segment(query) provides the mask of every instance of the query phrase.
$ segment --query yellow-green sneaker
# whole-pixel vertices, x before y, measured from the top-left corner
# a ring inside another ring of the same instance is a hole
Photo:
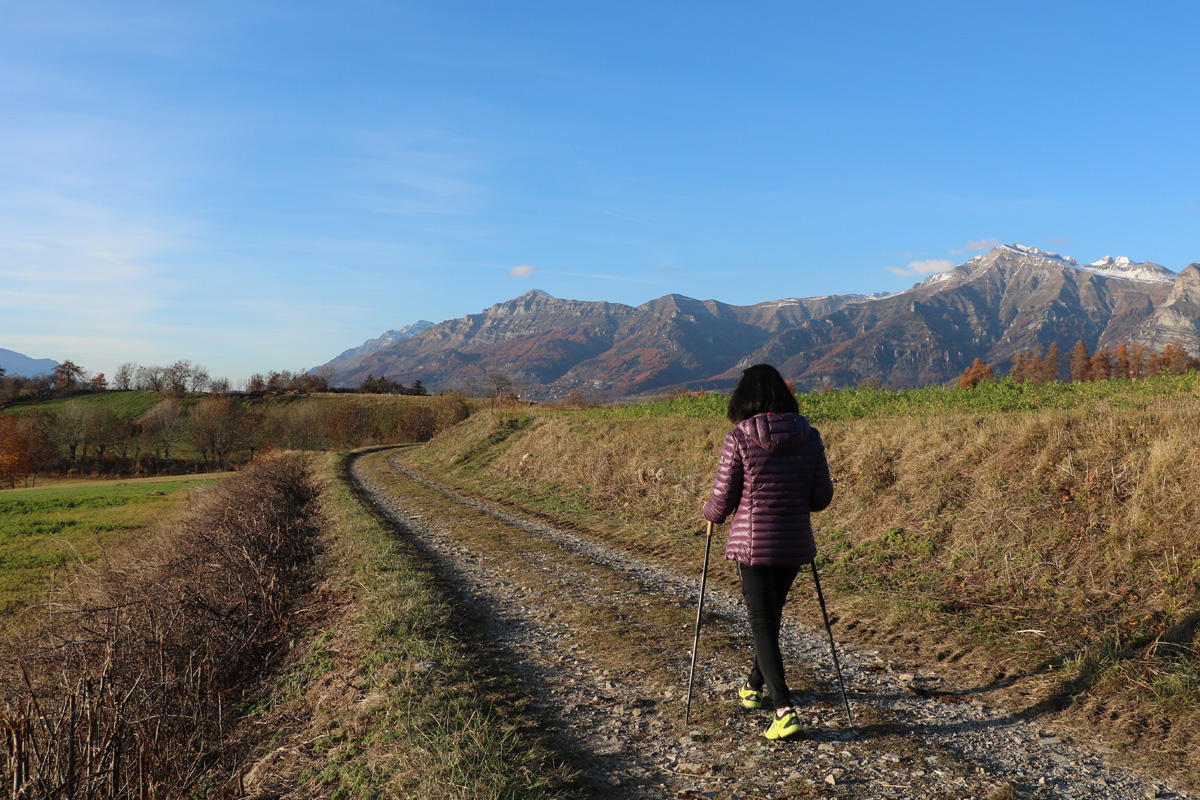
[[[758,709],[763,707],[763,689],[752,689],[747,683],[738,689],[738,695],[744,708],[751,709]]]
[[[798,734],[802,731],[802,726],[796,713],[792,709],[788,709],[781,717],[776,714],[771,724],[764,733],[765,738],[773,740],[785,739]]]

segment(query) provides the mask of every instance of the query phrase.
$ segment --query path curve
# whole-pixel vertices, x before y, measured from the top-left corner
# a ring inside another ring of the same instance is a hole
[[[735,704],[733,689],[744,675],[750,639],[740,598],[720,590],[708,590],[690,729],[682,721],[692,633],[686,609],[694,622],[697,582],[647,561],[457,491],[416,472],[394,454],[385,461],[354,458],[349,475],[399,535],[412,539],[451,581],[497,647],[503,667],[516,675],[578,763],[586,765],[596,796],[634,798],[775,798],[821,796],[856,798],[1115,798],[1119,800],[1189,797],[1187,793],[1110,763],[1110,753],[1006,712],[939,690],[939,678],[932,672],[900,673],[872,651],[838,650],[857,725],[849,729],[833,675],[827,635],[788,617],[781,640],[796,702],[806,729],[800,740],[772,744],[761,737],[769,712],[746,712]],[[602,617],[642,645],[635,655],[615,660],[608,650],[582,647],[583,621]],[[808,602],[813,587],[801,577],[789,603]],[[413,490],[389,491],[383,483],[405,481]],[[714,541],[713,569],[725,568]],[[385,482],[376,469],[392,471]],[[675,611],[665,622],[662,609]]]

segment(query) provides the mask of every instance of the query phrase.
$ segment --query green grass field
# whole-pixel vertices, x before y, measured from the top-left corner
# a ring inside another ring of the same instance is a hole
[[[93,561],[105,552],[119,548],[160,519],[174,512],[186,499],[189,489],[221,479],[224,473],[186,478],[125,480],[65,484],[40,488],[0,491],[0,617],[8,616],[36,601],[51,584],[55,576],[72,563]]]
[[[15,403],[0,413],[18,414],[33,408],[58,414],[68,402],[78,402],[110,411],[119,418],[126,421],[137,419],[161,400],[163,396],[155,392],[141,391],[114,391],[108,392],[67,397],[44,401]]]

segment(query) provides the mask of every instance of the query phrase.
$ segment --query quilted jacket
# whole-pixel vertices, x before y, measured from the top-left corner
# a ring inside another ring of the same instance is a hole
[[[777,414],[763,413],[742,421],[725,438],[720,462],[711,495],[703,509],[703,515],[709,522],[720,523],[733,513],[725,551],[725,558],[751,566],[801,566],[815,559],[816,549],[809,512],[825,509],[833,499],[833,486],[822,440],[818,432],[803,415],[789,413]]]

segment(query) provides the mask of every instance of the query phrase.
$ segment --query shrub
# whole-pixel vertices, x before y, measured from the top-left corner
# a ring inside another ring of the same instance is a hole
[[[54,796],[58,786],[63,796],[127,797],[184,796],[223,755],[222,735],[240,703],[259,691],[263,672],[286,647],[293,601],[314,551],[313,505],[318,493],[302,458],[290,457],[258,461],[204,496],[192,514],[161,536],[126,567],[109,567],[70,586],[36,637],[12,644],[0,664],[0,687],[5,701],[0,724],[11,733],[0,746],[0,772],[10,777],[13,796]]]

